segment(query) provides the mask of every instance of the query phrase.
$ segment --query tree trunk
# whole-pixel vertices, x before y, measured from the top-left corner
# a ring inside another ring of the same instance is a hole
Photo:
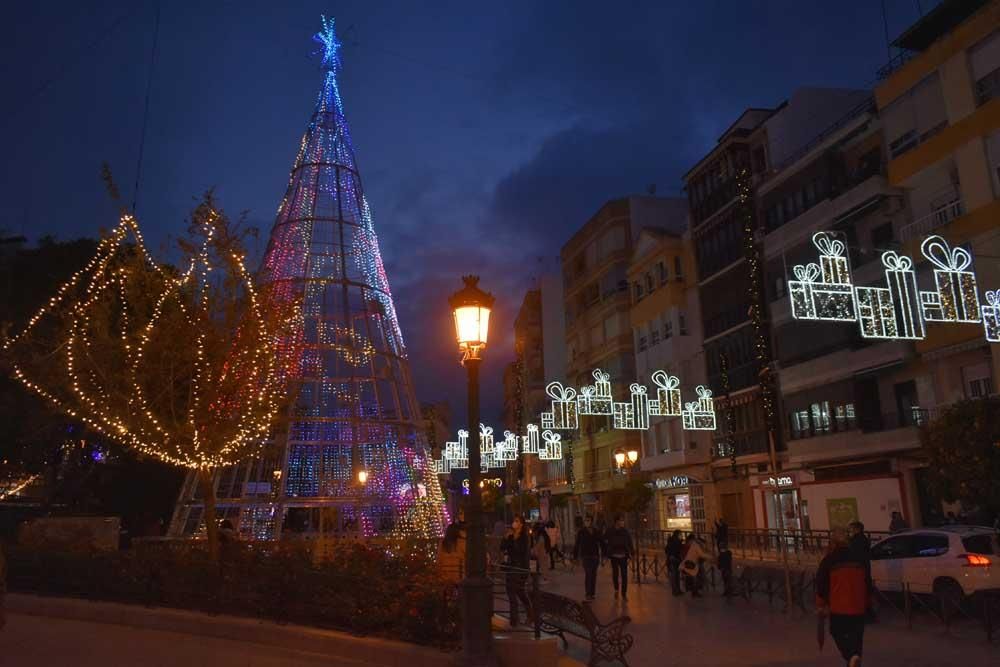
[[[214,486],[214,477],[212,469],[208,468],[199,469],[198,475],[202,485],[204,509],[204,517],[209,555],[213,562],[218,561],[219,551],[218,522],[216,516],[216,498]]]

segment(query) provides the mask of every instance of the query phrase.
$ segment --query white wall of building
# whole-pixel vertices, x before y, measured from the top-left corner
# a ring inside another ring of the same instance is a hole
[[[906,514],[902,500],[902,492],[899,478],[895,477],[805,484],[799,488],[800,504],[804,499],[808,504],[810,527],[815,530],[826,530],[830,528],[827,509],[827,499],[856,498],[859,517],[868,530],[884,531],[888,529],[892,511],[902,511]]]

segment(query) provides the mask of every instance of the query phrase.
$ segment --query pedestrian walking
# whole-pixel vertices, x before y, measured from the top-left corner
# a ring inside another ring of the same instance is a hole
[[[721,576],[723,585],[723,593],[724,597],[730,597],[733,593],[732,588],[733,558],[732,551],[727,548],[723,548],[718,554],[717,563]]]
[[[865,525],[859,521],[854,521],[849,524],[849,535],[848,546],[853,557],[864,564],[866,584],[869,594],[869,605],[865,615],[870,622],[877,622],[877,615],[874,603],[874,586],[871,574],[871,542],[865,532]]]
[[[554,520],[548,520],[545,530],[548,535],[550,548],[549,550],[550,570],[554,570],[557,555],[561,561],[564,557],[561,551],[561,534],[559,528]]]
[[[505,555],[506,583],[507,593],[511,610],[511,623],[516,625],[518,604],[522,604],[527,612],[527,617],[531,619],[532,613],[531,603],[525,588],[528,574],[530,570],[531,545],[529,533],[522,517],[515,515],[511,528],[501,543],[501,552]]]
[[[847,536],[843,529],[834,529],[831,533],[831,550],[820,564],[816,577],[816,598],[817,612],[820,616],[829,618],[829,633],[849,667],[860,667],[862,658],[865,617],[869,604],[870,594],[864,563],[860,561],[849,546]]]
[[[458,523],[452,523],[447,526],[444,537],[439,547],[438,556],[438,568],[443,580],[450,583],[457,583],[465,576],[466,538],[463,531]]]
[[[723,517],[715,521],[715,538],[717,551],[720,552],[728,548],[729,538],[729,526]]]
[[[573,550],[574,561],[578,560],[582,562],[585,575],[585,594],[587,602],[595,599],[597,569],[601,562],[604,553],[602,542],[593,525],[593,518],[589,515],[583,520],[583,526],[577,534]]]
[[[685,586],[694,598],[701,597],[702,571],[702,563],[707,557],[700,543],[692,532],[687,535],[685,547],[681,557],[680,571],[685,575]]]
[[[608,530],[604,542],[607,556],[611,562],[612,572],[612,579],[615,598],[619,597],[619,589],[623,600],[627,602],[628,572],[628,560],[633,557],[634,552],[632,538],[629,532],[625,527],[625,519],[619,514],[615,519],[613,527]]]
[[[665,548],[669,577],[671,581],[672,592],[674,596],[679,596],[683,594],[680,584],[680,574],[679,569],[684,548],[684,543],[682,539],[682,534],[680,530],[675,530],[668,539]]]
[[[902,516],[900,512],[894,511],[891,515],[891,519],[889,527],[889,533],[895,533],[910,529],[909,528],[909,524]]]
[[[532,533],[532,558],[535,562],[535,573],[541,573],[542,565],[544,561],[548,558],[550,550],[549,536],[541,522],[537,522],[534,527]]]

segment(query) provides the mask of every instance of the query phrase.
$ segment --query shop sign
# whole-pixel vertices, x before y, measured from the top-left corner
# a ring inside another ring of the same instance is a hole
[[[489,487],[500,488],[503,486],[503,479],[498,477],[496,478],[485,478],[481,480],[480,485],[483,488]],[[469,489],[470,482],[468,478],[462,480],[462,485],[464,489]]]
[[[795,479],[790,475],[780,475],[766,478],[762,480],[762,485],[780,488],[785,488],[795,486]]]
[[[686,487],[693,481],[686,475],[676,475],[668,478],[657,478],[653,483],[654,488],[662,490],[682,487]]]

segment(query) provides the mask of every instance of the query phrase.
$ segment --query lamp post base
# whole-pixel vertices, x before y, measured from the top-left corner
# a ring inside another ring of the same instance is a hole
[[[487,576],[468,576],[459,583],[461,593],[460,608],[462,623],[462,649],[459,663],[465,667],[496,667],[497,663],[492,647],[493,583]]]

